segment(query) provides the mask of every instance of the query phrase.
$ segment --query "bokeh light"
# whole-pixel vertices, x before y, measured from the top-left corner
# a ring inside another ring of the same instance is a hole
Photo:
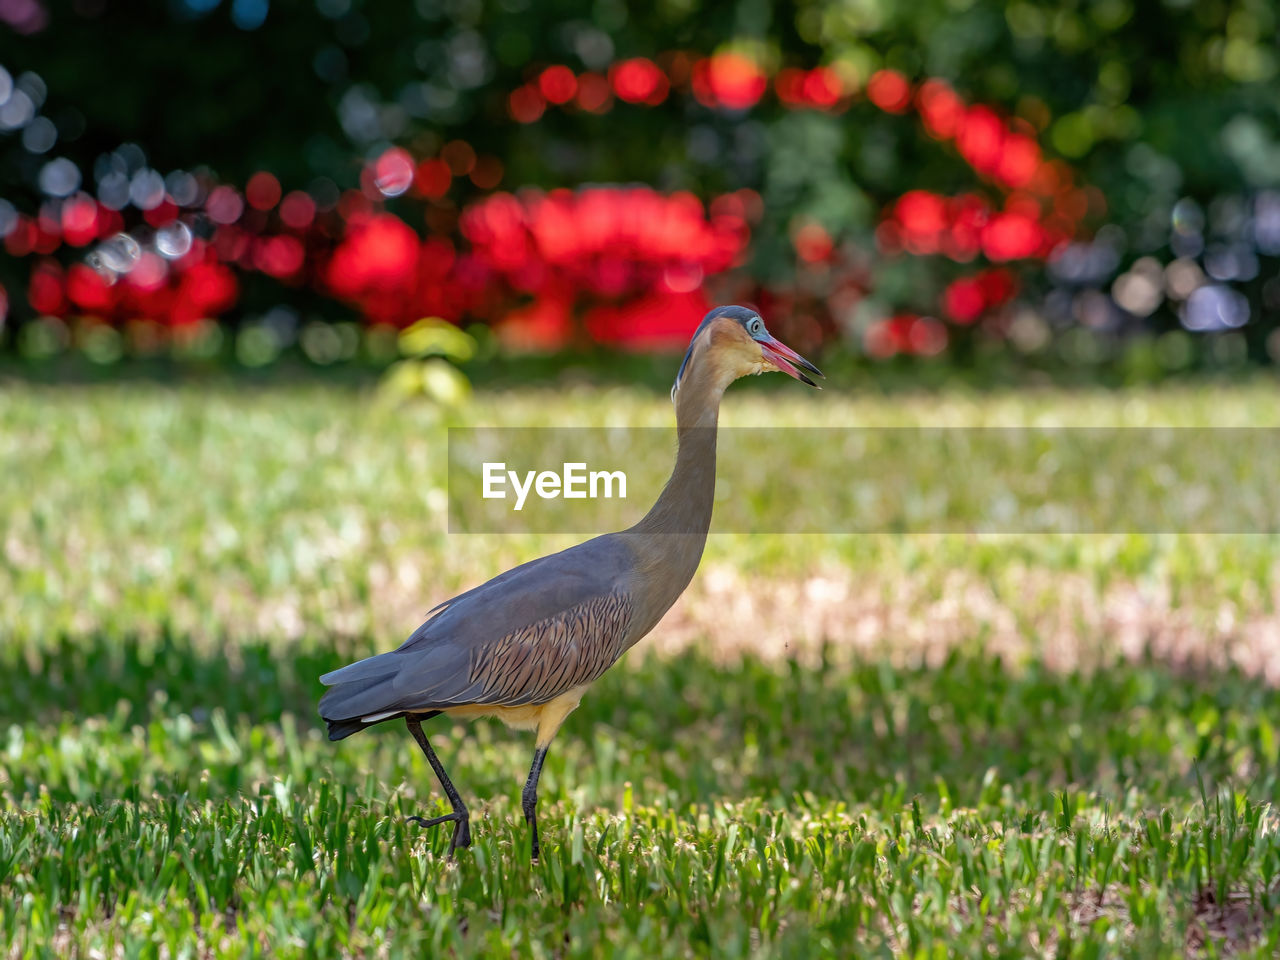
[[[695,96],[704,106],[736,110],[744,110],[753,106],[760,100],[767,87],[767,78],[756,62],[746,55],[734,52],[716,54],[698,61],[693,67],[692,88]]]
[[[557,65],[546,68],[539,75],[537,85],[540,93],[551,104],[561,105],[570,102],[577,93],[578,85],[577,79],[571,69],[562,65]]]
[[[666,99],[669,89],[669,83],[666,76],[652,61],[645,58],[633,58],[613,65],[610,70],[609,77],[612,88],[618,98],[628,103],[655,106],[661,103]]]
[[[250,206],[255,209],[264,211],[274,208],[281,198],[282,193],[280,184],[276,177],[265,171],[260,171],[249,178],[245,190],[245,198]]]
[[[376,79],[359,54],[384,28],[346,0],[319,0],[325,34],[303,63],[309,84],[322,83],[333,130],[228,163],[134,142],[110,144],[85,116],[34,72],[0,69],[0,140],[17,185],[0,204],[0,237],[14,266],[2,279],[13,290],[27,290],[70,329],[78,310],[113,323],[210,320],[210,304],[224,303],[233,324],[255,324],[273,306],[259,301],[301,288],[330,322],[356,312],[368,322],[403,323],[416,311],[510,328],[522,316],[561,336],[621,336],[621,324],[645,322],[630,305],[658,292],[682,311],[708,290],[765,304],[817,339],[845,336],[876,356],[921,355],[980,337],[1029,344],[1079,325],[1113,334],[1244,330],[1256,355],[1273,323],[1267,304],[1280,301],[1280,196],[1274,179],[1280,135],[1241,101],[1221,107],[1220,140],[1205,140],[1240,172],[1232,187],[1217,189],[1172,144],[1146,134],[1140,77],[1104,58],[1087,94],[1031,82],[1008,57],[962,68],[963,36],[948,56],[926,56],[884,24],[836,42],[833,21],[795,23],[802,40],[760,44],[749,29],[672,47],[623,44],[624,27],[602,9],[560,28],[549,47],[519,30],[500,31],[455,9],[423,3],[404,28],[412,74],[394,65]],[[184,16],[277,38],[283,29],[266,0],[184,1]],[[690,251],[663,260],[653,240],[615,226],[623,214],[670,219]],[[677,185],[702,196],[701,234],[673,214],[688,201]],[[477,213],[500,220],[509,248],[480,239]],[[8,297],[20,324],[35,312],[29,297]],[[619,185],[634,180],[664,185],[647,198]],[[720,237],[731,257],[708,254],[706,237]],[[220,294],[183,306],[187,292],[216,289]],[[599,186],[562,193],[550,185],[587,183]],[[1028,30],[1025,10],[1006,21]]]
[[[879,108],[888,112],[901,113],[907,110],[911,101],[911,86],[905,77],[897,71],[885,69],[876,72],[869,79],[866,90],[868,99]]]
[[[414,161],[408,151],[401,148],[391,148],[380,155],[374,163],[374,183],[378,191],[385,197],[395,197],[406,193],[414,181],[415,173]]]

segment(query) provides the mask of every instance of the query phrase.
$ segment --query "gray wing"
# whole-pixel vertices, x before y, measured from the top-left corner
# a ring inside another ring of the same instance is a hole
[[[468,704],[516,705],[545,702],[566,691],[597,678],[626,650],[635,619],[635,603],[630,591],[635,557],[622,541],[610,534],[522,565],[440,605],[398,650],[363,660],[321,677],[322,682],[332,686],[319,703],[322,716],[331,721],[402,711],[426,711]]]

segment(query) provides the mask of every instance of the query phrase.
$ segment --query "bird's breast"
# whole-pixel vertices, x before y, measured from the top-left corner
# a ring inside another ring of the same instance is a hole
[[[441,712],[456,719],[468,721],[488,717],[499,719],[507,726],[519,730],[537,730],[539,747],[549,742],[565,718],[579,705],[588,685],[584,684],[573,688],[544,703],[508,706],[495,704],[471,704],[443,708]]]
[[[537,729],[545,704],[533,704],[514,706],[508,706],[489,704],[471,704],[462,706],[444,708],[441,712],[456,719],[467,721],[489,717],[497,718],[510,727],[520,730]]]

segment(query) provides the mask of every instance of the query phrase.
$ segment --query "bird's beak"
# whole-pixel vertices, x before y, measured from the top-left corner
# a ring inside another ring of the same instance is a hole
[[[766,340],[759,341],[764,358],[780,371],[811,386],[818,387],[816,383],[805,374],[801,369],[825,379],[824,374],[814,365],[777,339],[771,336]]]

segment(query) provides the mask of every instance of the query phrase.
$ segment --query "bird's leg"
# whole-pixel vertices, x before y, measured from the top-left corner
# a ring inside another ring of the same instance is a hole
[[[522,792],[522,806],[525,818],[531,830],[531,860],[536,863],[539,859],[540,851],[536,814],[537,806],[537,787],[547,751],[547,746],[537,748],[526,783]]]
[[[424,827],[430,827],[446,822],[454,822],[454,828],[447,855],[452,858],[457,847],[467,848],[472,844],[469,827],[469,814],[460,796],[445,771],[442,764],[430,745],[422,729],[419,719],[410,715],[406,719],[407,727],[426,757],[437,777],[443,790],[451,805],[453,813],[429,819],[416,816],[412,816],[407,819]]]

